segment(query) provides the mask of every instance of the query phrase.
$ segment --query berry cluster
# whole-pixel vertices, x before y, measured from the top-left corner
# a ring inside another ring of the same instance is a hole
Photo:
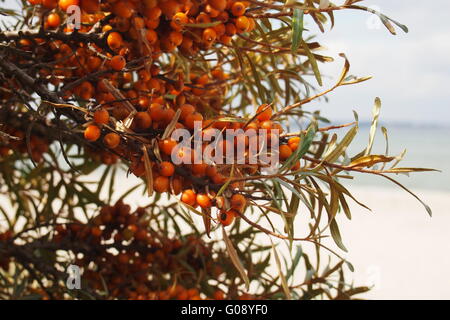
[[[75,264],[83,268],[82,278],[88,287],[97,291],[102,291],[106,285],[111,297],[122,299],[200,299],[219,297],[217,293],[200,294],[201,289],[197,285],[191,270],[204,270],[206,279],[215,279],[223,273],[222,267],[211,258],[212,250],[212,244],[206,244],[199,238],[193,235],[178,239],[169,238],[159,233],[149,225],[149,220],[144,208],[139,208],[133,213],[129,206],[120,201],[113,206],[106,206],[101,209],[99,214],[87,224],[77,223],[60,224],[56,226],[53,241],[62,247],[67,248],[77,257]],[[160,275],[168,275],[167,279]]]
[[[25,37],[17,41],[17,46],[23,50],[32,52],[43,61],[52,61],[51,68],[44,65],[37,71],[40,83],[56,86],[57,93],[66,101],[76,101],[84,112],[85,123],[78,123],[83,129],[87,153],[93,158],[109,165],[121,158],[129,163],[130,172],[139,177],[151,178],[152,189],[159,193],[169,192],[176,195],[181,194],[181,201],[194,208],[198,207],[209,212],[212,207],[218,208],[217,220],[226,226],[242,214],[249,201],[244,176],[259,174],[266,164],[260,162],[248,163],[249,145],[269,144],[275,133],[284,131],[280,124],[272,120],[272,106],[265,104],[259,106],[251,119],[223,115],[221,111],[229,77],[218,63],[206,71],[188,65],[186,70],[169,62],[174,56],[180,54],[190,59],[197,58],[215,46],[228,45],[235,34],[251,32],[256,22],[246,14],[251,5],[246,1],[222,0],[197,1],[185,0],[110,0],[106,1],[90,0],[31,0],[43,22],[43,28],[49,32],[46,39],[39,34],[34,37]],[[211,147],[213,156],[221,149],[225,158],[228,151],[233,150],[234,158],[246,157],[245,163],[234,167],[205,160],[191,145],[176,149],[178,142],[171,138],[170,132],[176,129],[193,130],[199,123],[203,140],[201,147],[202,152]],[[282,139],[280,148],[269,152],[278,152],[281,161],[287,160],[299,145],[298,137],[288,141]],[[67,9],[73,5],[81,7],[81,28],[74,31],[68,23]],[[241,134],[231,141],[224,139],[216,141],[213,133],[219,131],[225,136],[227,129],[240,130]],[[33,158],[39,159],[45,151],[46,144],[33,137],[32,146]],[[220,188],[232,177],[242,180],[228,184],[228,192],[217,194]],[[52,33],[66,35],[68,39],[52,38]],[[292,170],[299,169],[299,162],[293,164]],[[263,136],[258,133],[261,128],[268,133]],[[86,41],[78,39],[83,34]],[[201,161],[193,161],[200,156]],[[248,135],[251,130],[257,133]]]

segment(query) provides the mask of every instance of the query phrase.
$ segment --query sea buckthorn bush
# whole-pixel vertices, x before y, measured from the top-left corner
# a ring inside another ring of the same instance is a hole
[[[302,107],[345,85],[357,84],[370,78],[350,76],[350,63],[343,54],[343,71],[332,88],[323,89],[320,63],[331,63],[333,58],[317,53],[322,46],[313,40],[310,32],[334,26],[334,14],[341,10],[374,11],[353,0],[339,6],[316,0],[289,2],[279,1],[191,0],[27,0],[20,9],[5,9],[5,24],[11,27],[0,32],[0,216],[0,298],[75,299],[348,299],[369,289],[355,286],[345,280],[353,266],[338,253],[345,250],[337,221],[350,214],[348,200],[356,201],[341,178],[355,172],[384,177],[398,184],[389,174],[426,170],[399,167],[395,157],[371,153],[378,116],[374,120],[369,146],[359,154],[351,155],[345,151],[359,130],[357,118],[353,123],[330,125],[320,112]],[[77,266],[81,273],[81,289],[67,287],[68,267]],[[376,12],[391,33],[406,27]],[[298,214],[311,216],[312,222],[301,221],[302,232],[297,231]],[[330,235],[339,249],[327,247],[321,239]],[[321,265],[319,255],[332,255],[332,265]],[[282,253],[279,247],[285,241],[291,253]],[[127,191],[125,181],[140,181]],[[378,115],[381,101],[376,98],[374,110]],[[176,136],[179,132],[190,134],[186,140]]]

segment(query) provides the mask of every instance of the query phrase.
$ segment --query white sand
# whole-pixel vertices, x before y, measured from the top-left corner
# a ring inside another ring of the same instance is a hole
[[[433,208],[433,218],[430,218],[419,202],[401,190],[395,189],[382,189],[366,187],[358,189],[354,187],[352,191],[357,198],[373,209],[373,214],[364,209],[360,209],[357,205],[352,205],[353,215],[352,221],[339,220],[343,239],[349,251],[347,258],[352,262],[356,269],[354,274],[355,284],[366,284],[375,283],[376,287],[363,297],[379,299],[450,299],[450,221],[450,193],[435,192],[429,191],[417,192],[425,202]]]

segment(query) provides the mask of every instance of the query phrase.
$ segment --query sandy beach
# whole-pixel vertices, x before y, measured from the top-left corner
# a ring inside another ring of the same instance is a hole
[[[450,276],[448,272],[450,268],[450,193],[435,191],[416,191],[419,196],[433,209],[433,217],[430,218],[420,203],[408,194],[398,189],[385,189],[366,187],[352,187],[355,196],[374,211],[371,213],[357,205],[352,205],[353,217],[352,221],[340,218],[341,233],[349,252],[346,256],[355,267],[354,279],[356,285],[367,284],[374,284],[375,288],[363,297],[379,299],[450,299]]]

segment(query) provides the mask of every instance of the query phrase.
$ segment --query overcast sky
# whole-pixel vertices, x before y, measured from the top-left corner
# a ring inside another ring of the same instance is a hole
[[[450,1],[446,0],[420,1],[416,0],[371,0],[360,3],[369,6],[377,6],[388,16],[408,26],[409,30],[407,35],[398,28],[398,36],[392,36],[382,25],[380,29],[368,28],[374,24],[370,14],[360,11],[343,11],[335,13],[336,22],[335,29],[317,37],[328,50],[324,52],[334,57],[338,62],[320,66],[322,71],[329,75],[338,76],[342,67],[342,58],[337,57],[339,52],[345,52],[351,63],[351,73],[358,76],[371,76],[375,77],[368,82],[354,86],[343,87],[329,95],[330,103],[321,107],[325,115],[334,120],[352,120],[352,108],[359,113],[361,119],[366,120],[370,118],[374,97],[379,96],[383,101],[382,120],[388,122],[406,122],[450,125]],[[333,81],[327,81],[323,87],[329,87]],[[335,1],[336,5],[344,1]]]

